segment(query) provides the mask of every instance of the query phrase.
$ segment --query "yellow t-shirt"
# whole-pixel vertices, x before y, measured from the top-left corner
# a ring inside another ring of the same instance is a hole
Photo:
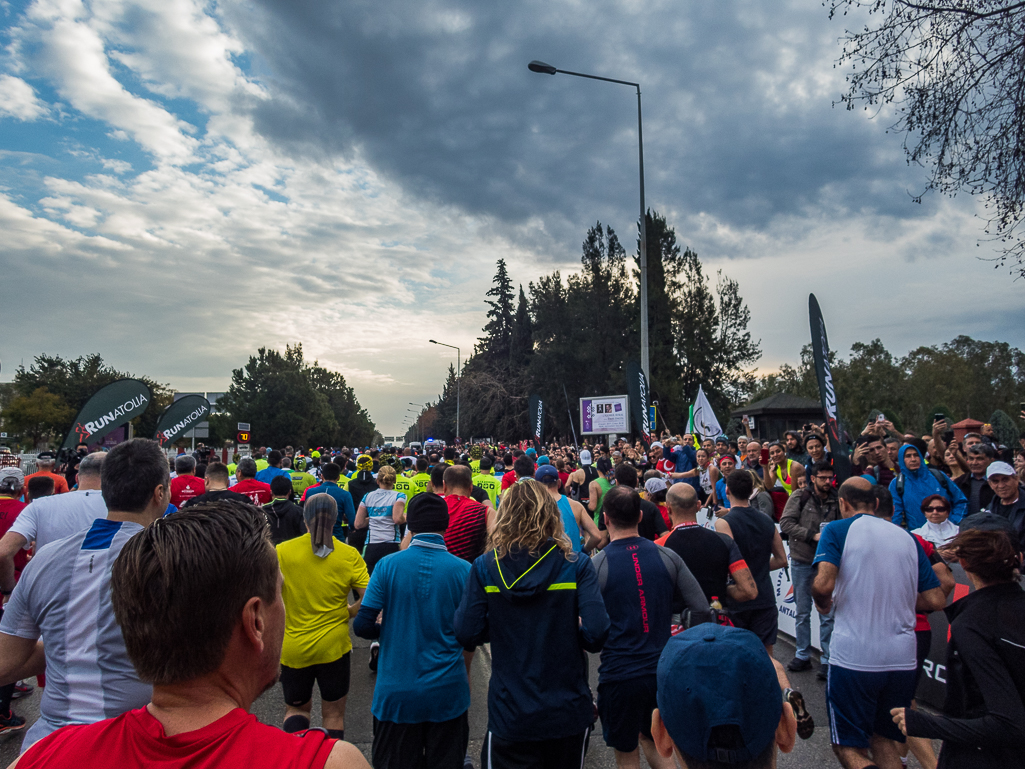
[[[417,492],[414,488],[411,479],[402,475],[397,475],[394,487],[394,491],[405,494],[408,502]]]
[[[292,471],[290,474],[294,493],[300,498],[307,488],[317,485],[318,483],[315,477],[308,473],[300,471]]]
[[[410,479],[413,489],[413,495],[432,490],[430,473],[418,473]]]
[[[351,650],[352,645],[348,630],[348,596],[352,589],[365,589],[370,581],[366,565],[356,549],[335,539],[333,551],[323,558],[314,555],[308,533],[300,537],[283,542],[277,546],[278,561],[283,578],[282,594],[286,612],[286,624],[281,660],[283,665],[293,668],[302,668],[335,661]]]
[[[479,474],[472,477],[472,483],[487,492],[493,506],[497,504],[497,499],[501,491],[501,480],[490,474],[485,475]]]
[[[258,472],[269,467],[269,462],[265,459],[261,458],[256,460],[256,464]]]

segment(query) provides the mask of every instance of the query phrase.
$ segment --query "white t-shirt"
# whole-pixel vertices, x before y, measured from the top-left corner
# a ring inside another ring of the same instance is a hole
[[[850,670],[872,672],[911,670],[916,668],[915,606],[918,593],[940,586],[922,547],[907,531],[887,521],[871,515],[862,514],[830,523],[822,532],[813,564],[828,562],[839,568],[833,593],[835,623],[830,642],[830,664]]]
[[[95,519],[106,518],[108,512],[100,490],[77,490],[63,494],[44,497],[33,501],[24,508],[9,530],[24,537],[29,542],[35,541],[37,554],[42,547],[51,542],[68,537],[90,527]]]
[[[365,495],[361,504],[367,508],[369,520],[368,544],[399,542],[401,538],[399,527],[394,524],[392,516],[394,503],[400,499],[405,503],[406,497],[404,493],[392,490],[376,489]]]

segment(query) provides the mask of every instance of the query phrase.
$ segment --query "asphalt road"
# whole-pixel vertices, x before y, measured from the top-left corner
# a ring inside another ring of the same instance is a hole
[[[825,684],[816,680],[814,671],[790,675],[792,688],[801,690],[816,724],[815,732],[809,740],[799,741],[793,753],[780,756],[779,765],[785,769],[814,769],[839,766],[830,747],[825,705]],[[362,750],[369,760],[372,740],[372,720],[370,709],[375,675],[368,670],[369,642],[356,638],[353,659],[351,686],[347,704],[346,723],[346,738]],[[479,766],[480,749],[487,723],[487,688],[490,671],[489,658],[484,650],[479,650],[475,657],[471,672],[470,746],[469,751],[475,766]],[[254,704],[253,712],[265,723],[280,725],[284,711],[280,685],[276,685]],[[592,737],[585,764],[588,769],[603,769],[615,767],[613,752],[602,741],[600,729]],[[0,766],[6,767],[19,753],[22,737],[20,733],[0,739]],[[15,712],[26,717],[30,725],[38,715],[39,690],[15,702]],[[785,664],[793,657],[793,646],[782,640],[776,647],[776,657]],[[595,655],[590,666],[592,690],[596,690],[598,659]],[[315,692],[313,725],[319,725],[319,701]],[[912,756],[908,766],[921,767]]]

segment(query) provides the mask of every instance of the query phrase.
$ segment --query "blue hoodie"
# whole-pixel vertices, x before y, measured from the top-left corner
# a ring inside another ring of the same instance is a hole
[[[938,494],[948,499],[951,505],[949,520],[955,524],[960,522],[967,508],[967,499],[954,482],[948,479],[945,483],[938,479],[927,465],[916,447],[910,444],[903,444],[898,455],[898,463],[901,475],[890,482],[889,489],[893,498],[894,508],[893,523],[904,526],[909,530],[914,530],[924,526],[927,521],[921,510],[922,501],[932,495]],[[915,471],[908,470],[904,460],[905,453],[910,449],[919,455],[921,462],[920,468]],[[897,494],[898,480],[903,477],[903,494]]]
[[[527,741],[560,738],[580,734],[593,723],[593,710],[585,652],[600,652],[608,635],[610,623],[599,589],[596,573],[590,559],[579,554],[570,562],[550,538],[537,555],[517,548],[498,561],[492,549],[474,561],[464,594],[453,621],[457,640],[467,649],[491,640],[492,670],[488,695],[488,730],[501,739]]]

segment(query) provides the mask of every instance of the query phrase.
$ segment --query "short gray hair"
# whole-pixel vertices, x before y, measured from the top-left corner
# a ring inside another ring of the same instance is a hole
[[[85,475],[92,476],[101,476],[102,466],[106,458],[106,453],[101,451],[91,453],[82,458],[78,466],[78,472],[79,476]]]
[[[175,472],[179,474],[187,473],[191,473],[195,470],[196,464],[195,458],[189,455],[181,455],[176,457],[174,462]]]
[[[244,457],[239,460],[236,466],[236,478],[249,477],[254,479],[258,471],[255,460],[249,457]]]

